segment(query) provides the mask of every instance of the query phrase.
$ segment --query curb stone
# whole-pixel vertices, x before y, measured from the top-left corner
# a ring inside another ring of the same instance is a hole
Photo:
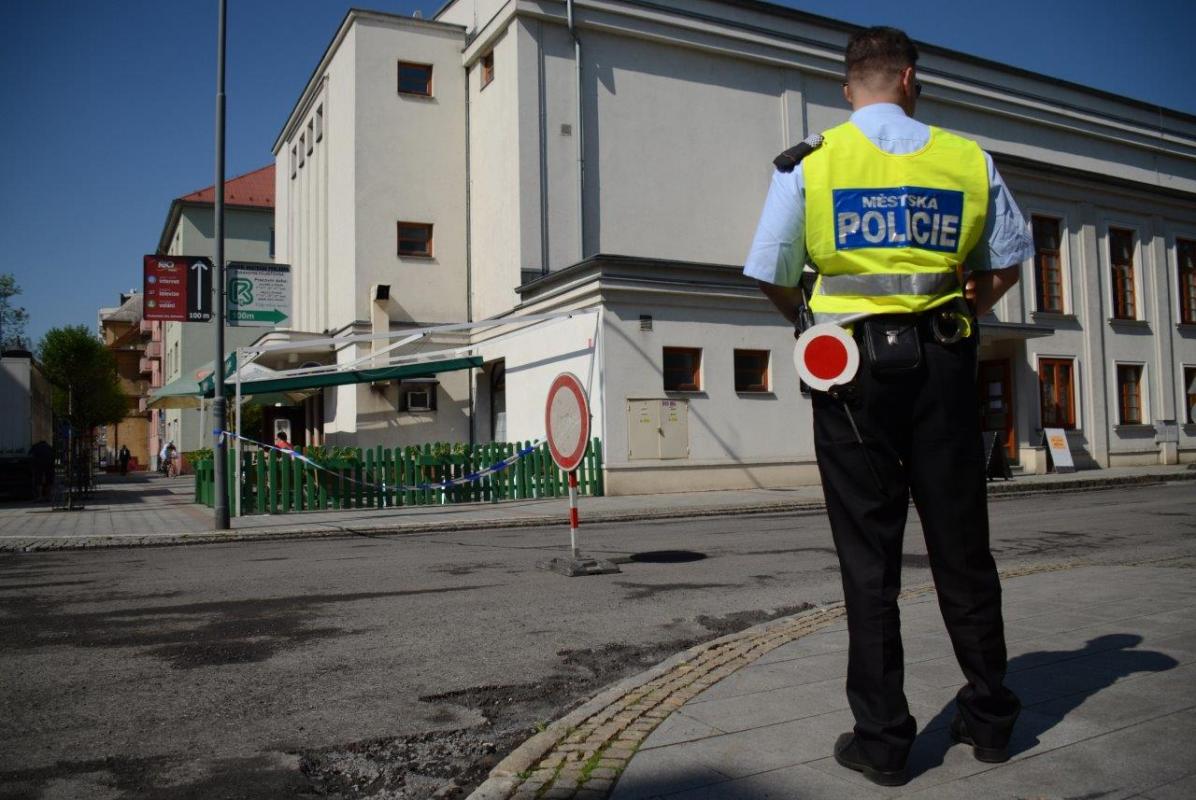
[[[468,796],[467,800],[533,800],[545,798],[606,798],[637,750],[655,728],[683,704],[723,678],[779,646],[812,633],[842,617],[846,610],[841,602],[811,609],[787,618],[769,621],[688,649],[639,674],[617,682],[521,744],[490,771],[489,777]],[[1000,572],[1003,579],[1086,566],[1088,562],[1076,560],[1017,567]],[[899,597],[907,599],[934,592],[933,583],[904,590]]]
[[[140,547],[194,545],[219,543],[331,538],[358,536],[385,536],[512,528],[550,527],[562,524],[559,518],[538,516],[428,523],[417,522],[373,527],[355,527],[323,524],[314,526],[265,531],[254,530],[168,534],[151,537],[118,537],[107,534],[75,538],[36,536],[25,539],[0,540],[0,552],[34,552],[117,547]],[[626,512],[600,512],[587,514],[586,524],[781,513],[804,515],[821,513],[826,509],[823,502],[788,501],[747,505],[695,508],[676,507]],[[1093,491],[1119,486],[1156,484],[1179,481],[1196,481],[1196,470],[1158,475],[1140,475],[1108,478],[1078,479],[1036,484],[988,483],[988,496],[1015,497],[1038,493]]]

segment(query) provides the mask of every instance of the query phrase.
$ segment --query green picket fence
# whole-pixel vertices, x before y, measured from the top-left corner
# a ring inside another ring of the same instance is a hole
[[[481,444],[452,455],[435,455],[433,445],[387,449],[381,446],[355,450],[355,457],[330,459],[321,463],[325,470],[273,450],[242,453],[242,513],[286,513],[313,510],[377,508],[568,496],[567,475],[556,466],[545,443],[503,470],[457,486],[440,489],[400,489],[461,478],[482,470],[530,446],[531,442]],[[595,496],[603,495],[601,440],[593,438],[577,471],[580,494]],[[195,501],[210,507],[214,504],[214,468],[212,459],[195,462]],[[227,474],[230,500],[236,495],[235,453],[229,448]],[[439,444],[435,450],[446,451],[450,448]]]

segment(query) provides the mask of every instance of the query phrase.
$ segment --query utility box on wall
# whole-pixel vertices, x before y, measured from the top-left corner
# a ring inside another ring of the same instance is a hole
[[[685,459],[689,457],[688,418],[688,400],[651,398],[653,399],[627,399],[629,460]]]

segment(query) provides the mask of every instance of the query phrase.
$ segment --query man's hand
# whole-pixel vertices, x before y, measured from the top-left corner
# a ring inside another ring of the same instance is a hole
[[[973,308],[978,318],[988,313],[1002,296],[1019,281],[1020,266],[1015,265],[1004,269],[972,273],[965,284],[964,291],[965,298]]]
[[[756,281],[760,289],[780,312],[791,324],[796,325],[798,320],[798,306],[800,302],[799,288],[795,287],[786,287],[761,281]]]

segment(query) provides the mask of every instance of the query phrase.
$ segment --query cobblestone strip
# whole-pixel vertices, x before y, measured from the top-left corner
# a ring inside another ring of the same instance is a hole
[[[665,718],[710,686],[781,645],[814,632],[842,617],[846,611],[840,602],[753,628],[694,647],[635,677],[614,686],[521,745],[492,771],[489,778],[471,794],[469,800],[605,800],[638,748]],[[1080,560],[1023,566],[1001,571],[1002,579],[1085,566]],[[934,592],[933,583],[904,590],[900,598],[909,599]]]

